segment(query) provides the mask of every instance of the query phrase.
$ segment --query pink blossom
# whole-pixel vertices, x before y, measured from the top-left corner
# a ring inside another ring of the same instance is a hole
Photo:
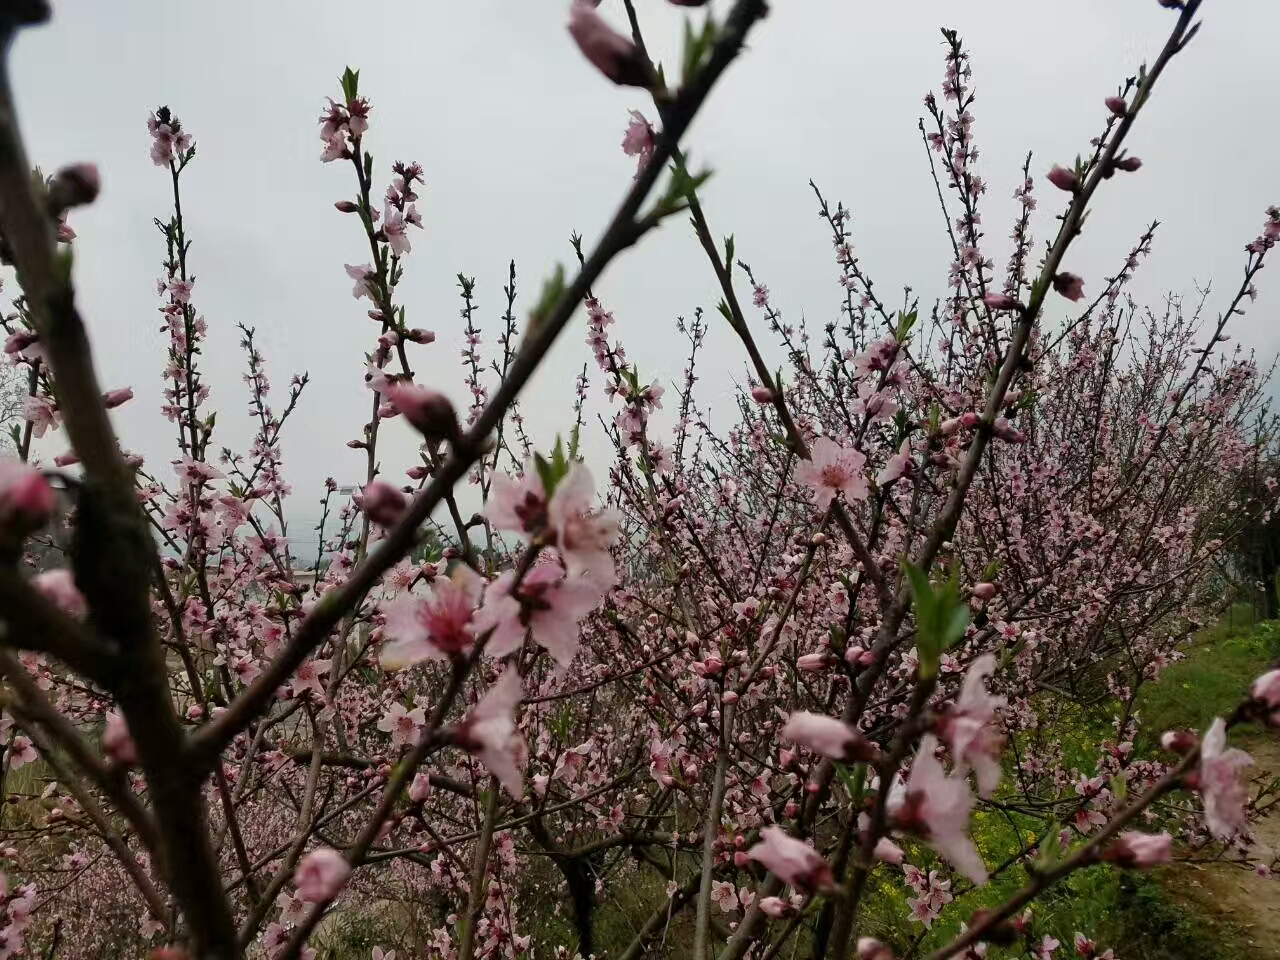
[[[1000,755],[1004,739],[1003,734],[997,727],[997,710],[1004,706],[1004,699],[987,694],[985,682],[997,666],[993,654],[984,654],[976,659],[969,668],[958,700],[941,721],[941,734],[955,758],[957,773],[963,774],[972,768],[975,772],[979,787],[979,795],[985,798],[990,796],[998,785],[1001,777]]]
[[[1055,290],[1069,300],[1078,301],[1083,298],[1084,294],[1083,280],[1077,275],[1066,272],[1062,272],[1055,275],[1052,282]]]
[[[319,700],[325,700],[325,691],[319,677],[327,674],[331,665],[331,660],[325,659],[307,659],[299,666],[291,682],[291,692],[293,697],[298,697],[309,691]]]
[[[855,448],[843,448],[825,436],[814,441],[810,448],[810,456],[797,466],[795,475],[798,482],[812,489],[815,503],[819,509],[826,510],[837,492],[842,493],[847,501],[852,503],[865,499],[868,493],[868,484],[863,472],[866,456]]]
[[[1237,770],[1253,763],[1252,758],[1242,750],[1227,747],[1227,734],[1225,722],[1220,718],[1216,718],[1204,736],[1201,747],[1201,759],[1197,780],[1204,807],[1206,821],[1210,831],[1218,839],[1227,840],[1239,833],[1246,825],[1247,790]]]
[[[547,521],[556,538],[556,543],[570,577],[587,576],[604,587],[611,587],[616,580],[613,560],[608,548],[618,534],[618,515],[612,510],[591,511],[595,487],[593,476],[585,465],[577,462],[557,485],[547,508]]]
[[[82,619],[87,612],[87,601],[77,587],[71,569],[59,568],[44,572],[36,576],[32,582],[33,587],[54,604],[74,619]]]
[[[652,155],[656,145],[655,132],[645,117],[640,112],[633,110],[630,114],[630,121],[624,135],[622,143],[622,149],[625,155],[637,157],[639,168],[643,169]]]
[[[802,711],[790,715],[780,734],[781,739],[794,742],[814,752],[833,759],[844,761],[869,759],[876,750],[862,734],[836,718]]]
[[[897,453],[888,460],[876,479],[877,486],[883,487],[894,482],[899,478],[912,476],[916,465],[911,452],[909,439],[904,439]]]
[[[650,79],[650,72],[645,60],[632,41],[610,27],[596,11],[590,0],[574,0],[570,9],[569,32],[586,58],[612,82],[622,85],[647,86]]]
[[[738,907],[738,897],[735,885],[730,882],[713,881],[711,898],[723,913],[729,913],[735,911]]]
[[[364,487],[360,499],[360,505],[372,522],[385,527],[394,526],[404,513],[407,503],[404,492],[383,480],[373,480]]]
[[[905,795],[891,802],[891,810],[903,825],[919,830],[937,851],[975,884],[984,884],[987,878],[986,867],[967,832],[973,797],[963,778],[947,776],[936,756],[937,740],[931,733],[922,738],[905,789]]]
[[[779,897],[773,896],[763,898],[758,902],[758,908],[768,916],[775,918],[783,917],[793,912],[792,906]]]
[[[386,204],[382,230],[393,253],[397,255],[405,255],[411,251],[411,246],[407,231],[406,217],[394,205]]]
[[[994,311],[1011,311],[1024,309],[1023,305],[1014,297],[1006,294],[989,293],[984,298],[984,302],[987,307]]]
[[[526,745],[515,727],[514,712],[522,697],[521,682],[517,672],[509,667],[456,729],[455,739],[458,744],[473,753],[489,771],[515,799],[519,799],[523,791],[522,769]]]
[[[895,865],[902,865],[905,855],[904,850],[887,837],[881,837],[877,842],[873,850],[873,855],[877,860]]]
[[[857,960],[894,960],[894,956],[891,950],[878,940],[868,937],[860,937],[856,945],[856,954]]]
[[[58,413],[54,404],[48,397],[40,396],[27,396],[23,402],[23,417],[31,425],[33,437],[42,438],[49,428],[57,428],[59,421]]]
[[[27,464],[12,460],[0,460],[0,527],[23,533],[37,529],[47,521],[57,505],[56,495],[43,475]]]
[[[1054,165],[1046,176],[1052,184],[1062,190],[1070,192],[1076,190],[1079,185],[1078,177],[1074,172],[1059,165]]]
[[[128,729],[127,723],[120,712],[114,710],[107,713],[102,742],[103,750],[112,760],[124,766],[132,766],[138,763],[137,749]]]
[[[974,599],[981,601],[986,601],[991,599],[996,595],[997,591],[996,584],[989,582],[981,582],[974,585],[970,592]]]
[[[763,828],[760,833],[761,840],[747,851],[748,857],[761,863],[779,878],[799,890],[811,892],[831,889],[835,885],[834,876],[829,865],[823,857],[807,843],[789,836],[779,826],[771,825]]]
[[[425,599],[404,593],[387,608],[384,632],[392,641],[383,647],[380,658],[381,667],[391,670],[400,669],[425,659],[435,659],[469,650],[475,639],[473,619],[484,585],[483,579],[465,564],[459,564],[449,578],[435,581]]]
[[[410,382],[389,382],[380,392],[391,407],[430,441],[438,441],[442,439],[455,440],[460,432],[456,413],[450,400],[441,393]]]
[[[8,754],[7,760],[10,768],[16,770],[37,759],[38,754],[30,739],[25,736],[18,735],[13,738]]]
[[[548,522],[548,506],[545,491],[536,471],[529,469],[516,480],[503,473],[494,474],[486,515],[495,529],[533,534],[541,531]]]
[[[1280,669],[1275,669],[1267,672],[1258,677],[1251,686],[1250,691],[1252,698],[1262,704],[1271,715],[1272,723],[1280,721]]]
[[[751,389],[751,396],[757,403],[764,404],[768,404],[773,402],[775,398],[773,391],[763,386],[756,386]]]
[[[1120,96],[1112,96],[1106,98],[1104,102],[1110,112],[1117,116],[1124,116],[1127,111],[1127,105],[1125,99]]]
[[[1054,953],[1061,944],[1058,940],[1047,934],[1042,939],[1033,952],[1034,960],[1051,960]]]
[[[410,785],[408,792],[410,800],[416,803],[424,802],[431,795],[432,789],[429,775],[427,773],[419,772],[414,777]]]
[[[331,900],[343,888],[352,871],[346,859],[338,851],[328,847],[320,847],[306,854],[299,862],[294,875],[298,896],[309,903],[319,903]]]
[[[134,395],[132,388],[126,387],[106,392],[103,396],[104,405],[109,409],[116,408],[133,399]]]
[[[1117,841],[1110,846],[1104,855],[1105,859],[1111,860],[1121,866],[1142,869],[1171,862],[1172,838],[1167,832],[1156,834],[1148,834],[1135,831],[1128,831],[1121,834]]]
[[[418,735],[425,722],[425,716],[421,707],[408,710],[399,702],[394,702],[376,725],[378,729],[391,735],[391,745],[393,749],[399,749],[417,742]]]
[[[514,587],[514,573],[509,571],[501,575],[488,589],[484,603],[476,617],[476,633],[494,629],[486,651],[492,656],[503,657],[518,649],[528,631],[535,642],[547,650],[562,668],[568,667],[579,647],[578,622],[598,605],[605,591],[596,580],[583,577],[567,577],[557,564],[545,563],[537,566],[527,574],[518,587]]]
[[[366,297],[372,300],[374,291],[374,282],[376,274],[373,268],[369,264],[357,265],[346,264],[345,269],[349,277],[355,281],[352,296],[357,299]]]

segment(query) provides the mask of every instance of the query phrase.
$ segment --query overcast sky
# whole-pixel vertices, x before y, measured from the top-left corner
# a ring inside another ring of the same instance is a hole
[[[474,274],[486,333],[496,334],[508,259],[516,259],[527,308],[555,261],[570,261],[569,234],[578,229],[591,243],[630,184],[635,164],[618,149],[629,109],[648,107],[643,91],[613,88],[586,65],[565,30],[567,0],[333,3],[316,0],[56,0],[53,23],[22,34],[13,51],[13,80],[30,158],[48,170],[79,159],[99,163],[105,188],[94,208],[75,213],[77,285],[105,387],[132,385],[139,397],[116,416],[123,443],[158,466],[174,454],[171,426],[158,415],[163,354],[154,287],[164,246],[151,218],[168,215],[168,176],[148,161],[147,111],[168,103],[197,140],[199,157],[183,178],[197,304],[211,328],[205,366],[220,415],[215,442],[243,447],[249,435],[236,322],[257,326],[273,382],[283,389],[291,372],[309,370],[314,382],[285,439],[289,474],[303,503],[312,503],[325,476],[354,482],[365,460],[345,447],[367,413],[361,357],[375,332],[342,267],[369,259],[361,229],[331,206],[353,192],[350,166],[320,163],[316,118],[344,65],[356,66],[373,107],[370,143],[384,186],[392,159],[418,160],[426,167],[425,230],[415,234],[401,293],[411,324],[434,329],[439,340],[416,354],[419,377],[463,403],[456,273]],[[1104,97],[1159,50],[1176,16],[1151,0],[917,0],[911,3],[777,0],[684,143],[716,172],[703,197],[713,231],[730,234],[786,315],[819,328],[839,310],[837,271],[807,181],[851,207],[857,253],[887,299],[909,282],[928,304],[944,290],[949,250],[916,124],[924,92],[939,89],[943,64],[939,26],[959,28],[973,56],[980,171],[992,188],[983,206],[989,254],[1003,267],[1021,160],[1032,149],[1036,176],[1084,151],[1105,120]],[[1238,282],[1244,244],[1258,233],[1267,204],[1280,202],[1277,171],[1280,4],[1248,0],[1211,0],[1201,33],[1169,70],[1129,142],[1144,169],[1110,180],[1067,264],[1096,292],[1150,220],[1164,221],[1134,290],[1146,298],[1212,281],[1222,293]],[[686,223],[674,221],[610,269],[596,291],[619,318],[616,330],[643,371],[675,386],[684,361],[673,319],[720,299],[711,273]],[[573,377],[588,356],[580,317],[533,386],[525,408],[536,442],[569,428]],[[717,327],[708,343],[702,397],[727,418],[726,385],[744,372],[742,350]],[[1269,362],[1280,340],[1274,317],[1280,294],[1264,271],[1259,299],[1233,332]],[[654,55],[673,62],[684,11],[658,0],[639,0]],[[383,463],[393,469],[410,461],[411,437],[397,426]],[[1058,200],[1042,190],[1041,237]],[[620,0],[607,0],[601,9],[621,23]],[[711,0],[721,16],[731,0]]]

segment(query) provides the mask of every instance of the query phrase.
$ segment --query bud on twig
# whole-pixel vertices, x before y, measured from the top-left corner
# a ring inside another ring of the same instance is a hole
[[[58,172],[50,182],[47,201],[48,209],[51,216],[57,217],[70,208],[89,204],[98,196],[101,186],[100,176],[96,165],[89,163],[82,163],[67,167]]]

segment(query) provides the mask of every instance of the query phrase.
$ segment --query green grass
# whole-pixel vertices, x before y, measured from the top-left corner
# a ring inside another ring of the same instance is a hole
[[[1280,649],[1280,624],[1273,622],[1252,624],[1248,606],[1237,605],[1218,623],[1201,631],[1187,651],[1186,659],[1167,668],[1156,682],[1141,691],[1139,704],[1144,727],[1154,737],[1164,730],[1181,727],[1203,732],[1215,718],[1229,714],[1247,693],[1251,682],[1264,671]]]

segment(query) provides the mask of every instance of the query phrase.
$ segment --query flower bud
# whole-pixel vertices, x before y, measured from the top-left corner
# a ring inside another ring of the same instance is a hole
[[[761,404],[771,403],[774,399],[774,393],[766,387],[760,386],[752,388],[751,393],[752,398],[757,402]]]
[[[976,599],[984,601],[992,599],[996,595],[997,589],[994,583],[987,582],[981,582],[974,585],[971,591],[971,595]]]
[[[341,213],[348,214],[358,212],[359,206],[354,202],[347,200],[335,201],[334,207]]]
[[[984,298],[984,302],[987,307],[996,311],[1004,311],[1021,310],[1025,309],[1023,306],[1015,297],[1005,294],[989,293]]]
[[[435,341],[436,337],[435,332],[419,328],[413,328],[404,331],[403,336],[404,339],[419,344],[429,344]]]
[[[52,215],[57,216],[67,209],[91,203],[99,194],[101,187],[100,175],[96,165],[89,163],[79,163],[62,169],[54,177],[49,186],[48,205]]]
[[[1171,858],[1172,838],[1169,833],[1147,834],[1136,831],[1126,831],[1102,854],[1103,858],[1123,867],[1142,869],[1170,862]]]
[[[1170,730],[1162,734],[1160,742],[1163,749],[1180,756],[1184,756],[1199,745],[1199,739],[1193,731],[1185,730]]]
[[[1117,169],[1126,172],[1134,172],[1141,168],[1142,162],[1138,157],[1122,157],[1113,161],[1113,166]]]
[[[1127,105],[1125,99],[1119,96],[1106,97],[1105,104],[1114,115],[1123,117],[1127,111]]]
[[[1046,176],[1052,184],[1062,190],[1072,192],[1078,189],[1079,183],[1077,175],[1072,171],[1060,165],[1054,165]]]
[[[1054,276],[1052,283],[1056,291],[1063,296],[1072,301],[1078,301],[1084,297],[1083,279],[1078,276],[1064,271]]]
[[[24,463],[0,460],[0,530],[5,530],[23,536],[41,527],[46,523],[56,507],[56,495],[44,477],[37,471]]]
[[[457,442],[461,434],[456,414],[450,401],[442,394],[412,383],[398,382],[389,384],[384,392],[385,398],[413,426],[429,441],[447,440],[451,443]]]
[[[631,40],[612,29],[596,11],[590,0],[574,0],[570,10],[569,32],[586,58],[603,74],[615,84],[648,87],[652,79],[648,62]]]
[[[126,387],[105,392],[103,396],[104,405],[108,409],[112,409],[120,406],[134,398],[134,394],[131,387]]]
[[[103,750],[113,761],[124,766],[135,766],[138,761],[136,746],[130,734],[124,717],[117,711],[111,711],[107,715],[102,741]]]
[[[365,486],[362,492],[360,505],[371,521],[385,527],[393,526],[404,513],[407,503],[403,494],[399,489],[384,481],[374,480]]]

